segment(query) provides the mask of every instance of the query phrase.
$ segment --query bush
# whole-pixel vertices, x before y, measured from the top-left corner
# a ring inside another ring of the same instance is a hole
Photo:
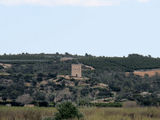
[[[77,107],[70,102],[66,102],[59,104],[57,107],[58,113],[55,114],[55,120],[63,120],[77,118],[78,120],[84,116],[79,112],[79,111]]]
[[[4,69],[4,67],[0,65],[0,69]]]
[[[116,102],[114,103],[90,103],[90,106],[101,107],[122,107],[122,103]]]

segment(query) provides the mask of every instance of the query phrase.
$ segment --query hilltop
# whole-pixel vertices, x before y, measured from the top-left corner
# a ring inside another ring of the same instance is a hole
[[[98,57],[86,54],[86,56],[72,55],[68,53],[64,54],[55,53],[57,54],[34,54],[22,53],[24,54],[10,55],[0,55],[0,97],[1,101],[14,101],[26,104],[38,102],[45,102],[49,103],[56,102],[54,103],[60,102],[66,100],[70,100],[76,102],[82,102],[86,103],[95,102],[110,103],[114,102],[131,101],[135,101],[139,104],[144,105],[158,105],[160,101],[160,78],[159,74],[157,74],[150,76],[146,74],[142,75],[133,74],[137,71],[147,70],[158,69],[160,68],[160,58],[153,58],[150,56],[144,56],[136,54],[131,54],[126,57]],[[82,64],[83,66],[82,70],[83,78],[79,79],[70,78],[71,72],[71,64]]]

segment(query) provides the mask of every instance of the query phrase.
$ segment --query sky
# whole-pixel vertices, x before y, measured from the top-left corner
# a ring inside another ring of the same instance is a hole
[[[83,55],[86,53],[98,56],[126,56],[132,53],[136,53],[144,55],[150,55],[154,57],[160,57],[160,0],[0,0],[0,54],[15,54],[24,52],[31,53],[57,53],[55,52],[63,53],[67,52],[72,54],[76,54]]]

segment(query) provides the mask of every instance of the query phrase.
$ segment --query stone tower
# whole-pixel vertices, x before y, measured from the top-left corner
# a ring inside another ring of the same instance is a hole
[[[71,75],[71,76],[76,77],[77,77],[81,78],[82,76],[82,65],[80,64],[72,64]]]

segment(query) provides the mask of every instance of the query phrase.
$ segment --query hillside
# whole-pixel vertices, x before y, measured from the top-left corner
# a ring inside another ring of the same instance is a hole
[[[118,102],[130,100],[136,101],[138,104],[145,105],[156,105],[160,103],[160,76],[157,74],[150,76],[145,75],[144,77],[139,76],[133,73],[134,71],[141,70],[155,69],[160,68],[160,58],[153,58],[150,56],[144,56],[136,54],[132,54],[127,57],[97,57],[86,54],[85,56],[72,55],[68,53],[64,54],[31,54],[25,53],[17,55],[0,55],[0,97],[1,101],[14,101],[19,102],[25,104],[39,102],[55,103],[60,102],[66,100],[71,100],[75,102],[85,101],[86,102]],[[78,79],[69,77],[71,74],[71,65],[74,64],[79,64],[79,63],[83,64],[82,73],[84,78]],[[125,74],[128,72],[128,75]]]

